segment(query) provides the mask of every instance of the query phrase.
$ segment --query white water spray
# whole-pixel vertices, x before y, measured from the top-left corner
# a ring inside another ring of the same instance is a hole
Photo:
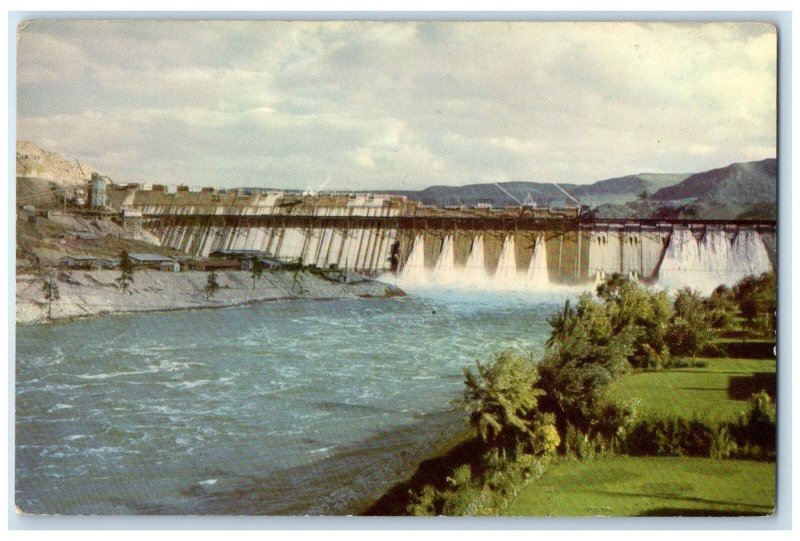
[[[547,260],[547,254],[544,235],[539,235],[536,240],[531,260],[527,272],[527,280],[528,284],[537,289],[547,289],[550,285]]]
[[[455,265],[454,242],[453,236],[449,235],[443,240],[442,249],[433,271],[432,278],[435,283],[444,284],[449,284],[458,281],[458,277],[455,271]]]
[[[516,250],[514,236],[509,234],[504,240],[502,249],[496,271],[493,277],[493,282],[500,287],[506,287],[512,284],[518,280],[518,275],[516,263]]]

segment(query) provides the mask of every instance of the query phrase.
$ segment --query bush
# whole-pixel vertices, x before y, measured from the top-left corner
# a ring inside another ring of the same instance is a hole
[[[768,456],[775,452],[776,444],[776,415],[775,408],[768,394],[764,389],[759,392],[753,394],[749,401],[749,410],[740,414],[739,419],[731,426],[731,433],[740,448],[748,449],[750,454],[762,456]]]
[[[597,287],[597,295],[604,303],[614,333],[631,332],[635,337],[633,349],[628,357],[630,364],[635,367],[648,368],[658,368],[669,356],[669,350],[666,338],[672,313],[672,308],[667,295],[664,291],[653,292],[619,274],[614,274],[609,280]]]
[[[738,313],[739,309],[734,297],[733,291],[725,285],[719,285],[708,298],[704,299],[703,304],[712,327],[721,334],[730,333],[735,329],[736,325],[735,317]]]
[[[406,509],[408,513],[417,516],[445,515],[450,516],[496,516],[502,514],[510,502],[526,484],[541,477],[546,467],[546,460],[520,452],[514,454],[516,458],[510,459],[495,452],[487,454],[484,460],[485,472],[477,477],[469,465],[462,465],[456,468],[448,479],[447,487],[439,491],[427,484],[419,493],[410,493],[411,500]]]
[[[499,353],[487,366],[477,362],[477,373],[465,368],[465,386],[464,401],[469,417],[469,422],[484,442],[498,450],[501,454],[514,453],[518,449],[536,454],[548,452],[552,446],[552,433],[547,427],[553,425],[553,417],[541,413],[538,408],[538,397],[543,392],[535,387],[539,379],[536,364],[511,351]]]
[[[689,288],[683,288],[678,291],[674,301],[675,311],[666,335],[666,339],[670,352],[674,355],[686,355],[694,357],[706,348],[716,336],[712,323],[712,318],[705,305],[702,296],[697,292]]]
[[[775,272],[761,274],[759,277],[748,276],[739,281],[733,288],[733,295],[747,326],[748,330],[755,335],[774,339],[777,320],[776,310],[777,306],[776,279]]]
[[[718,429],[717,425],[706,421],[695,419],[687,419],[679,417],[670,417],[661,419],[645,419],[637,423],[631,430],[625,442],[625,449],[629,455],[640,456],[646,455],[655,456],[698,456],[707,457],[711,456],[712,444]]]
[[[580,299],[574,313],[566,307],[563,313],[551,319],[552,332],[544,358],[539,365],[539,388],[545,393],[540,400],[542,410],[555,414],[560,433],[564,435],[567,425],[572,425],[580,431],[587,432],[595,418],[596,410],[605,400],[608,385],[630,369],[628,358],[633,350],[634,333],[627,328],[615,334],[611,326],[611,321],[604,306],[584,295]]]

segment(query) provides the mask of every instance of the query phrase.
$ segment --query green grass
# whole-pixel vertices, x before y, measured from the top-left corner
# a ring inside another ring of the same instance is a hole
[[[522,490],[505,513],[510,516],[702,516],[767,515],[772,513],[775,505],[775,463],[740,460],[718,460],[702,458],[650,457],[613,457],[577,462],[564,459],[551,465],[543,477]]]
[[[675,415],[691,418],[695,417],[726,421],[735,420],[739,412],[747,410],[747,397],[763,388],[774,394],[776,363],[774,359],[755,359],[705,358],[700,360],[708,364],[704,367],[671,369],[654,371],[638,371],[625,376],[613,384],[610,390],[611,399],[618,402],[640,399],[639,414],[663,417]]]

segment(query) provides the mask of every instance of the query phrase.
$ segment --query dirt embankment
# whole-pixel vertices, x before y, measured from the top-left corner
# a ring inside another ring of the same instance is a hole
[[[176,310],[181,309],[225,307],[262,301],[297,299],[334,299],[368,297],[386,297],[402,295],[402,291],[391,285],[371,280],[349,283],[334,282],[310,272],[271,271],[265,273],[254,285],[250,273],[243,271],[217,272],[220,289],[207,301],[205,294],[208,273],[196,271],[174,273],[149,270],[135,272],[134,281],[127,293],[121,292],[116,281],[120,271],[100,271],[60,271],[56,280],[60,298],[51,305],[52,320],[57,320],[111,313]],[[16,323],[46,322],[48,309],[42,290],[44,279],[40,276],[32,274],[17,276]]]

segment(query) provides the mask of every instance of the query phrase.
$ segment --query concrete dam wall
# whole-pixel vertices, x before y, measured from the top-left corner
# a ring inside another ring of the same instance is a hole
[[[647,283],[708,289],[722,283],[731,284],[748,274],[759,274],[775,268],[775,225],[767,223],[670,220],[582,221],[577,218],[543,219],[514,214],[515,210],[489,211],[465,211],[422,208],[400,196],[360,194],[299,195],[273,191],[242,195],[241,190],[223,194],[185,191],[171,194],[129,189],[116,195],[116,206],[141,216],[143,225],[157,236],[162,244],[200,258],[217,249],[255,249],[281,259],[322,268],[335,267],[373,274],[392,272],[408,284],[544,288],[557,284],[594,284],[617,272]]]

